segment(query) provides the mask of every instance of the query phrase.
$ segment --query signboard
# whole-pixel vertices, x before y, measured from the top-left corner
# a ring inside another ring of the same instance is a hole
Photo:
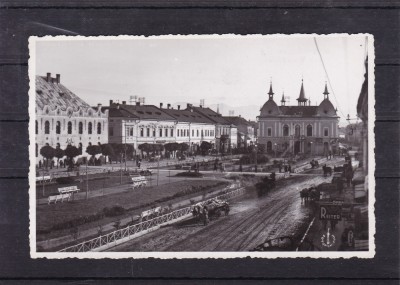
[[[323,204],[321,205],[320,206],[320,216],[319,214],[320,220],[341,220],[341,213],[342,207],[338,205],[330,204]]]

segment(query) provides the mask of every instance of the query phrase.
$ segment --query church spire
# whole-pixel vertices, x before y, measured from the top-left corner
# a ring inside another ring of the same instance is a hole
[[[302,81],[300,93],[298,99],[297,98],[298,104],[299,106],[304,105],[305,107],[305,105],[308,100],[307,98],[306,100],[305,93],[303,83],[303,78]]]
[[[324,99],[329,99],[328,94],[329,96],[329,93],[327,87],[327,82],[325,82],[325,89],[323,93],[324,95]]]
[[[273,97],[274,93],[272,87],[272,81],[270,81],[270,88],[268,93],[270,101],[271,100],[273,100]]]
[[[281,105],[284,106],[285,106],[286,101],[284,97],[284,91],[282,94]]]

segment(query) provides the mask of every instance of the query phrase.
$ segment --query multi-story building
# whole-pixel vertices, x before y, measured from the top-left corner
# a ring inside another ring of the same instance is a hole
[[[192,152],[196,152],[201,144],[201,142],[205,141],[209,143],[213,146],[215,146],[215,126],[214,122],[207,117],[198,112],[194,112],[193,108],[189,103],[186,109],[182,110],[178,104],[178,109],[172,109],[170,104],[167,104],[167,108],[162,110],[177,120],[176,131],[176,143],[185,143],[189,145],[189,150]],[[162,107],[162,103],[160,103],[160,110]]]
[[[250,145],[255,143],[255,132],[253,124],[249,121],[240,116],[224,116],[223,118],[226,120],[231,124],[236,126],[237,128],[237,147],[245,148],[249,146]]]
[[[162,144],[174,142],[176,141],[176,132],[177,120],[161,109],[153,105],[145,105],[137,102],[133,105],[127,104],[124,100],[121,105],[110,100],[110,106],[103,109],[109,109],[109,139],[110,143],[120,143],[132,145],[136,152],[139,151],[138,146],[143,143],[156,144]]]
[[[278,106],[274,100],[274,94],[272,88],[272,82],[268,93],[269,97],[267,102],[262,106],[258,120],[258,144],[264,144],[267,152],[274,152],[298,154],[299,153],[310,153],[314,155],[322,155],[326,154],[330,151],[336,151],[339,134],[338,129],[338,119],[337,112],[329,99],[329,94],[326,84],[323,94],[324,98],[318,106],[311,106],[309,101],[305,96],[304,86],[302,82],[297,106],[286,106],[284,97],[282,94],[281,106]]]
[[[227,152],[231,149],[237,147],[237,127],[229,122],[220,114],[207,107],[199,106],[200,107],[195,107],[189,104],[188,109],[192,110],[202,115],[207,117],[214,122],[215,126],[215,150],[222,152]]]
[[[73,145],[81,149],[84,156],[87,146],[93,144],[103,144],[108,142],[108,111],[97,110],[93,108],[63,85],[60,83],[60,74],[57,74],[55,78],[51,77],[51,72],[44,76],[36,76],[35,82],[36,94],[36,106],[35,111],[36,115],[35,124],[35,141],[37,163],[44,158],[40,154],[40,150],[43,146],[48,145],[54,148],[58,147],[65,149],[67,145]]]

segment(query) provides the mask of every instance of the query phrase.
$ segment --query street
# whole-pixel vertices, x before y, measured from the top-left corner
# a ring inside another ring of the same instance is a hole
[[[265,196],[258,198],[255,192],[249,192],[246,196],[231,202],[231,211],[228,216],[223,216],[217,219],[212,220],[207,227],[193,221],[187,221],[164,227],[157,231],[153,232],[111,249],[109,251],[249,251],[266,240],[278,237],[290,236],[300,240],[309,222],[311,208],[301,202],[299,191],[304,188],[330,181],[331,177],[323,177],[322,173],[312,174],[318,171],[307,171],[306,174],[294,175],[290,178],[277,182],[277,187]],[[338,163],[340,158],[331,160],[328,164]]]

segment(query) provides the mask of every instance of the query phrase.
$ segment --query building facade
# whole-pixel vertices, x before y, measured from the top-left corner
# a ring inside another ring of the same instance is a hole
[[[49,72],[45,77],[40,76],[36,76],[35,83],[36,92],[35,125],[35,142],[37,165],[41,160],[43,163],[43,158],[40,154],[40,150],[43,146],[48,145],[54,148],[59,147],[64,150],[68,145],[72,145],[82,149],[82,156],[88,156],[85,152],[87,146],[94,144],[103,144],[108,143],[108,111],[103,111],[90,107],[87,103],[61,84],[61,78],[58,73],[54,79]]]
[[[237,128],[237,147],[240,148],[246,148],[250,145],[255,143],[255,132],[253,124],[249,121],[240,116],[224,116],[223,118],[229,122],[231,124],[236,126]]]
[[[258,144],[265,144],[265,150],[269,153],[278,153],[282,155],[291,154],[327,155],[331,150],[334,154],[337,151],[339,134],[338,127],[339,118],[336,110],[329,99],[329,93],[326,85],[323,93],[324,99],[318,106],[311,106],[309,101],[305,95],[304,86],[302,82],[297,106],[287,106],[283,94],[281,101],[281,106],[278,106],[274,100],[274,95],[271,83],[267,101],[260,110],[260,115],[258,118],[258,134],[257,132]]]

